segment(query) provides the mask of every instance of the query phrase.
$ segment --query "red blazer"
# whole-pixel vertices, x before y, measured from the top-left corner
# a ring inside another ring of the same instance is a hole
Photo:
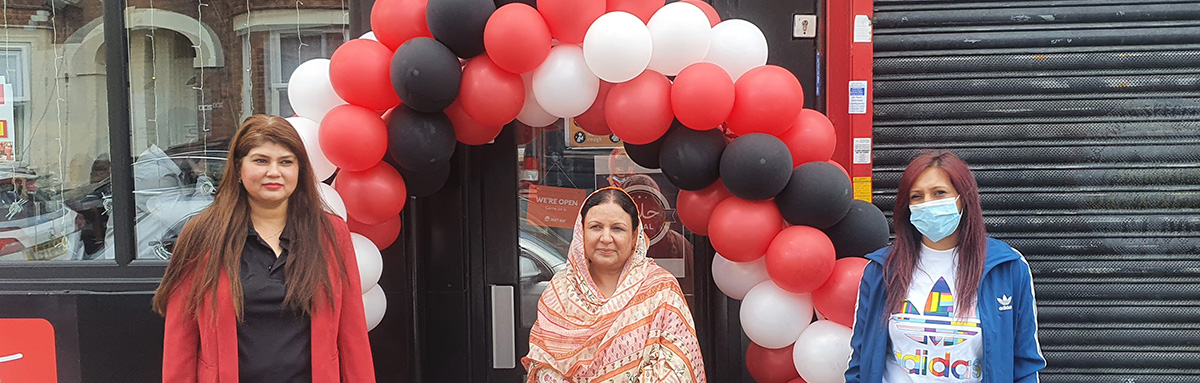
[[[343,254],[349,280],[341,281],[335,264],[330,261],[329,272],[334,290],[332,308],[325,299],[315,299],[311,317],[311,338],[313,383],[376,382],[362,299],[360,277],[349,231],[346,223],[336,216],[328,215],[335,228],[337,243]],[[163,361],[163,383],[237,383],[239,378],[238,365],[237,325],[229,280],[226,273],[221,273],[219,278],[216,316],[209,309],[200,309],[198,319],[183,311],[184,301],[191,291],[190,280],[183,279],[168,300],[165,322]],[[211,302],[206,299],[201,308],[210,307]],[[318,291],[316,297],[325,297],[324,292]]]

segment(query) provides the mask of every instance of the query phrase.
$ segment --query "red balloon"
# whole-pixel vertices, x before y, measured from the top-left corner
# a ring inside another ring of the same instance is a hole
[[[704,62],[689,65],[677,75],[671,88],[671,105],[677,119],[687,127],[698,130],[707,130],[717,127],[728,118],[734,104],[734,83],[725,71],[715,64]]]
[[[501,126],[510,122],[519,114],[525,101],[525,91],[524,84],[520,75],[505,71],[495,64],[485,53],[469,60],[463,70],[461,85],[457,100],[471,118],[486,126]]]
[[[376,112],[362,107],[347,104],[335,107],[321,120],[318,132],[321,151],[335,166],[348,171],[360,171],[369,168],[382,160],[387,150],[387,129],[385,123]]]
[[[789,383],[792,379],[800,377],[795,365],[793,351],[794,344],[781,349],[767,349],[755,343],[751,342],[746,351],[746,363],[748,371],[757,383]]]
[[[499,67],[509,72],[520,74],[534,70],[545,60],[551,50],[551,33],[544,20],[537,10],[526,4],[517,2],[504,5],[495,11],[489,18],[484,31],[484,43],[487,54]]]
[[[605,0],[537,0],[537,9],[545,21],[553,37],[561,42],[571,44],[581,44],[588,29],[595,20],[605,13]]]
[[[359,222],[351,218],[346,219],[350,231],[364,236],[371,240],[378,248],[382,250],[393,244],[398,237],[401,231],[402,221],[400,216],[396,215],[386,221],[379,224],[367,224]]]
[[[345,203],[349,217],[365,224],[380,224],[398,215],[402,210],[407,199],[407,189],[404,181],[400,174],[390,165],[382,161],[363,171],[340,171],[335,180],[334,186]]]
[[[797,377],[787,382],[788,383],[808,383],[801,377]]]
[[[468,145],[482,145],[490,142],[497,137],[502,130],[504,125],[488,125],[477,122],[466,113],[460,103],[463,98],[459,98],[444,111],[450,119],[454,128],[456,138],[458,141]]]
[[[676,203],[677,213],[682,223],[690,230],[698,234],[707,236],[709,222],[713,211],[718,204],[733,195],[724,187],[722,182],[719,180],[706,188],[698,191],[680,190]]]
[[[332,55],[330,67],[331,83],[336,93],[344,100],[351,104],[357,105],[373,110],[384,110],[398,105],[400,101],[393,88],[390,76],[392,53],[386,46],[376,41],[360,39],[355,39],[342,44]]]
[[[584,130],[594,135],[606,136],[612,133],[605,118],[605,106],[608,95],[614,84],[601,80],[597,97],[592,106],[582,114],[574,118],[577,125]]]
[[[798,166],[804,163],[818,161],[826,161],[831,158],[836,147],[836,132],[832,123],[825,115],[818,111],[810,109],[802,109],[789,129],[778,136],[788,147],[792,155],[794,166]]]
[[[427,0],[375,0],[370,15],[370,24],[376,38],[390,50],[394,51],[403,43],[415,37],[432,37],[426,22],[426,14]]]
[[[759,201],[749,201],[736,197],[728,197],[718,204],[711,214],[708,227],[709,237],[714,249],[728,260],[735,262],[749,262],[754,261],[765,255],[772,241],[784,226],[784,221],[775,203],[771,200]]]
[[[721,22],[720,16],[712,6],[706,2],[699,0],[680,0],[682,1],[696,6],[702,10],[705,14],[710,22],[711,26],[715,26]]]
[[[853,327],[857,295],[865,267],[869,262],[866,258],[848,257],[836,260],[831,274],[824,284],[812,292],[814,307],[833,322],[849,327]]]
[[[752,69],[739,78],[735,84],[735,103],[726,122],[729,129],[739,135],[754,133],[765,133],[777,136],[784,132],[794,123],[804,104],[803,90],[797,78],[787,69],[773,65],[766,65]]]
[[[665,5],[665,0],[607,0],[607,12],[622,11],[630,13],[638,17],[644,23],[648,23],[653,14],[660,8]]]
[[[666,133],[674,119],[670,103],[671,83],[665,76],[655,71],[647,70],[635,78],[627,82],[614,85],[607,96],[604,113],[608,125],[612,132],[626,142],[638,145],[648,144],[656,140]]]
[[[786,291],[799,294],[812,292],[824,283],[832,272],[836,258],[835,248],[828,236],[818,229],[812,227],[799,225],[789,227],[783,230],[775,237],[766,253],[766,264],[768,273],[775,284]]]

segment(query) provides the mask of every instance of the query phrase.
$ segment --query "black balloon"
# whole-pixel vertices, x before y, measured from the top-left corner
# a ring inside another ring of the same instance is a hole
[[[491,0],[429,0],[426,9],[426,20],[429,30],[433,37],[442,42],[459,57],[469,59],[485,52],[484,39],[484,30],[487,22],[491,15],[496,9],[496,4]]]
[[[672,130],[666,134],[660,152],[659,160],[663,173],[670,182],[680,189],[694,191],[703,189],[713,184],[720,176],[721,157],[726,145],[724,134],[717,129],[702,131],[686,128]]]
[[[889,233],[888,223],[882,211],[873,204],[860,200],[853,200],[847,213],[842,220],[824,231],[835,246],[837,258],[854,257],[860,257],[884,247],[888,245]]]
[[[393,87],[403,104],[413,109],[424,112],[440,112],[453,103],[457,97],[462,77],[461,66],[457,56],[439,41],[426,37],[419,37],[410,40],[398,47],[392,59],[390,74]]]
[[[650,169],[659,169],[661,166],[659,159],[660,150],[668,133],[658,139],[648,144],[642,145],[631,144],[627,142],[623,143],[627,155],[636,163],[640,166]]]
[[[451,172],[451,167],[449,163],[446,163],[429,173],[415,172],[399,166],[396,167],[403,178],[409,195],[417,197],[427,197],[437,192],[446,184]]]
[[[386,122],[388,133],[388,155],[393,163],[412,172],[425,173],[434,173],[441,167],[446,166],[454,152],[456,139],[451,119],[442,112],[430,113],[415,111],[401,104],[394,109]]]
[[[804,225],[824,229],[834,225],[844,217],[853,198],[851,181],[837,166],[827,162],[809,162],[796,167],[792,172],[786,187],[774,199],[786,221],[794,225]]]
[[[510,3],[523,3],[532,7],[536,9],[536,0],[494,0],[494,3],[497,9],[501,7]]]
[[[729,144],[722,155],[720,163],[720,177],[726,187],[733,195],[746,200],[766,200],[774,197],[782,191],[787,184],[793,167],[791,154],[785,143],[774,136],[761,133],[752,133],[739,137]]]

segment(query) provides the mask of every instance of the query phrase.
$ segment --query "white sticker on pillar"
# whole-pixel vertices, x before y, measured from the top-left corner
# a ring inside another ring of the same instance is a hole
[[[867,81],[849,81],[849,114],[867,114]]]
[[[853,164],[871,164],[871,138],[853,138]]]
[[[870,18],[865,15],[856,15],[854,21],[853,42],[858,43],[870,43],[872,40],[872,26]]]

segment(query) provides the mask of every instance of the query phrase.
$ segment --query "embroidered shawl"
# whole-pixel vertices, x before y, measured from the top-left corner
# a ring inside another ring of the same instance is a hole
[[[554,276],[539,300],[537,320],[531,330],[529,353],[522,361],[529,374],[529,382],[597,383],[630,382],[650,383],[661,382],[706,382],[701,354],[693,321],[682,292],[675,277],[646,256],[648,241],[640,223],[634,253],[628,260],[613,296],[604,296],[592,280],[584,250],[582,220],[580,215],[576,222],[568,257],[569,267]]]

